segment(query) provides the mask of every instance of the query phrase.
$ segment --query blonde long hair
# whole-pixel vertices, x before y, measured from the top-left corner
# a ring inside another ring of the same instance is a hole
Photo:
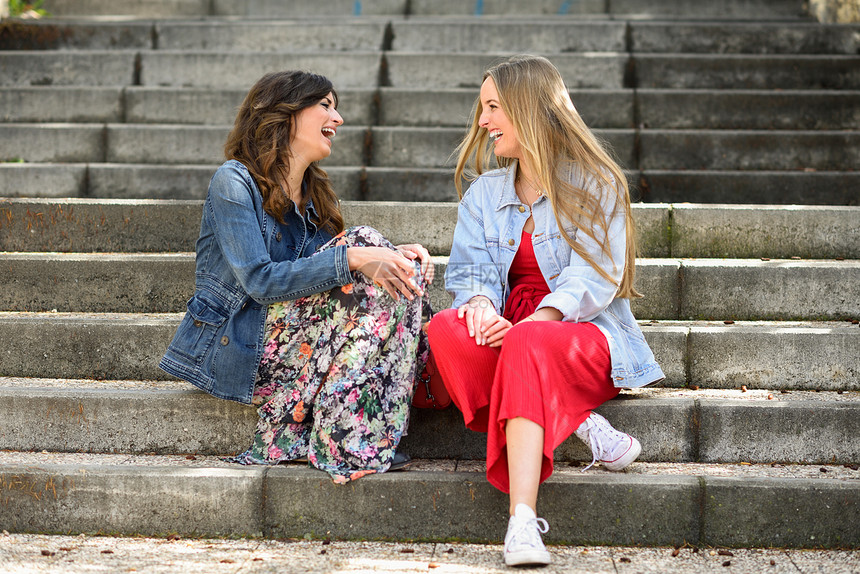
[[[499,96],[499,104],[516,129],[523,159],[531,168],[551,206],[561,234],[574,251],[592,266],[602,277],[618,286],[617,297],[628,298],[642,297],[633,287],[636,251],[634,223],[632,217],[627,181],[621,169],[576,111],[560,73],[548,59],[537,56],[522,55],[513,57],[488,69],[481,80],[492,78]],[[457,149],[458,159],[455,174],[455,183],[459,197],[463,197],[462,180],[472,181],[492,166],[493,153],[487,130],[479,126],[482,107],[479,95],[474,105],[470,127]],[[626,249],[622,278],[619,283],[589,255],[585,248],[565,231],[565,221],[575,224],[579,230],[597,243],[617,268],[618,264],[612,257],[608,237],[610,221],[617,216],[626,217]],[[590,179],[598,183],[598,195],[567,180],[570,170],[564,167],[576,168],[583,173],[583,184]],[[607,220],[601,205],[605,193],[615,194],[613,211]],[[515,159],[498,157],[496,161],[502,167],[509,167]]]

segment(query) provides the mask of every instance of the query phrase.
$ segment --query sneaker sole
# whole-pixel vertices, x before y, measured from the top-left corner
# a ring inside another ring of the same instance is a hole
[[[603,467],[610,471],[616,472],[624,469],[636,460],[641,452],[641,446],[639,442],[635,437],[631,437],[632,442],[630,447],[622,456],[615,460],[610,462],[605,461],[601,461]]]
[[[544,566],[551,563],[551,556],[548,551],[533,550],[514,553],[507,553],[504,557],[505,564],[508,566],[524,566],[528,565],[537,566]]]

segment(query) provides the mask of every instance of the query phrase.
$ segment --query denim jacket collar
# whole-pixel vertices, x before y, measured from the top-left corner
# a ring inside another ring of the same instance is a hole
[[[495,210],[498,212],[509,206],[520,206],[522,203],[516,192],[515,183],[518,164],[518,160],[513,160],[513,162],[509,165],[505,171],[504,181]],[[545,199],[545,195],[540,195],[533,204],[537,204]]]

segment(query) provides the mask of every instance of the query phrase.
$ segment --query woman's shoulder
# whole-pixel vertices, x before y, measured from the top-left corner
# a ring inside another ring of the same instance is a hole
[[[250,191],[256,191],[256,185],[247,167],[239,161],[231,159],[223,163],[215,172],[210,180],[209,193],[221,196],[229,196],[238,198],[240,196],[248,196]]]
[[[464,201],[468,197],[475,202],[482,202],[489,198],[498,198],[498,194],[503,187],[509,171],[509,168],[499,168],[483,173],[472,181],[464,196]]]

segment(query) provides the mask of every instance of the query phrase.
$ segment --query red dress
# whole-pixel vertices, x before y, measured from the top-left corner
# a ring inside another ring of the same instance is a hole
[[[487,433],[487,480],[501,491],[509,493],[509,482],[505,427],[507,419],[524,417],[544,427],[543,459],[540,482],[552,474],[554,449],[570,436],[595,408],[618,394],[610,378],[611,361],[607,341],[601,331],[593,324],[558,321],[531,321],[515,324],[532,313],[549,290],[536,262],[530,234],[523,232],[521,243],[509,272],[512,290],[505,307],[504,316],[516,325],[506,333],[501,347],[478,346],[469,335],[464,319],[457,319],[457,309],[448,309],[437,314],[431,322],[428,332],[431,347],[442,378],[454,402],[462,412],[467,428]]]

